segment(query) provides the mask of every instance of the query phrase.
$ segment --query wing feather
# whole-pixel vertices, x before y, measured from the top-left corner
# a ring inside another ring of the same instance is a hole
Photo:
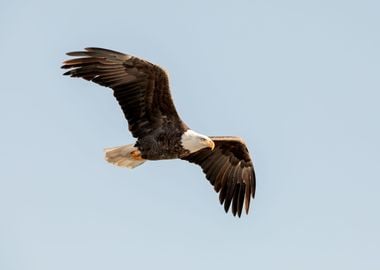
[[[225,156],[223,156],[219,159],[223,159],[224,162],[221,168],[216,176],[216,181],[214,185],[214,190],[217,192],[219,192],[222,187],[223,186],[225,177],[224,176],[227,171],[229,168],[229,163],[230,165],[228,158]]]
[[[238,137],[210,137],[215,143],[215,150],[204,149],[181,158],[190,162],[200,165],[208,180],[213,185],[216,192],[219,192],[219,199],[221,204],[223,204],[226,212],[231,208],[232,214],[240,217],[243,209],[248,213],[251,197],[254,198],[255,192],[255,177],[253,164],[246,146],[242,139]]]
[[[137,138],[145,136],[162,126],[165,121],[175,125],[181,129],[186,131],[187,127],[181,120],[176,110],[170,94],[168,77],[165,71],[159,67],[151,63],[133,56],[124,54],[116,51],[99,48],[89,47],[82,51],[70,52],[66,54],[77,58],[69,59],[64,62],[63,69],[69,69],[63,74],[73,77],[80,77],[98,84],[104,86],[112,88],[115,96],[129,124],[129,128],[133,136]]]

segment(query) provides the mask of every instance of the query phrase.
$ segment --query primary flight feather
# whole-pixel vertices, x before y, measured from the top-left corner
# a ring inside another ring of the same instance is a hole
[[[105,157],[108,162],[121,167],[134,168],[149,160],[182,159],[199,165],[214,188],[219,194],[220,203],[223,204],[226,212],[231,208],[232,214],[240,217],[243,209],[248,213],[251,197],[254,198],[256,182],[253,164],[246,146],[241,138],[230,136],[206,136],[191,130],[179,117],[170,94],[168,76],[162,68],[149,62],[133,56],[102,48],[86,48],[85,51],[70,52],[66,55],[77,57],[64,62],[63,68],[68,70],[64,75],[82,78],[113,89],[113,93],[119,104],[128,122],[131,133],[138,140],[133,144],[105,149]]]

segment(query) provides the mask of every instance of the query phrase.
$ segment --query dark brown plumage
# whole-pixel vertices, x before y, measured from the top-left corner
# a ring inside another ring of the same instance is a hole
[[[219,193],[220,204],[224,204],[224,208],[227,213],[232,201],[232,213],[240,217],[244,203],[246,213],[248,213],[250,202],[250,197],[254,198],[256,185],[252,161],[251,161],[248,150],[242,140],[238,137],[209,137],[215,142],[215,149],[211,150],[206,148],[182,158],[183,159],[201,166],[207,178],[214,187],[215,191]]]
[[[168,77],[164,70],[157,66],[141,59],[118,52],[106,49],[96,48],[86,48],[86,51],[72,52],[66,54],[70,56],[78,56],[81,58],[76,58],[65,61],[62,68],[70,70],[63,74],[73,77],[81,77],[85,79],[113,89],[115,97],[119,103],[129,124],[129,128],[133,136],[137,138],[144,136],[159,128],[166,128],[166,125],[173,127],[180,127],[183,131],[188,128],[180,119],[176,110],[170,94]]]
[[[113,89],[113,93],[119,104],[128,122],[130,131],[137,140],[136,144],[106,149],[106,160],[118,166],[133,168],[148,160],[155,160],[179,158],[200,165],[207,178],[214,187],[215,191],[219,193],[220,203],[224,205],[226,213],[231,206],[233,215],[241,215],[243,207],[248,214],[251,196],[254,199],[255,191],[255,176],[252,162],[245,144],[239,137],[209,137],[192,131],[179,117],[170,94],[168,77],[165,71],[158,66],[144,60],[112,50],[97,48],[87,48],[82,51],[66,53],[70,56],[79,57],[65,61],[62,68],[69,69],[64,75],[82,78]]]

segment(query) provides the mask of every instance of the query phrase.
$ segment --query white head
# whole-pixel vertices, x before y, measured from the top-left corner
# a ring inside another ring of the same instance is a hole
[[[204,135],[198,133],[190,129],[189,129],[182,135],[181,140],[182,147],[190,151],[190,153],[196,152],[204,148],[211,148],[211,150],[213,150],[215,146],[214,142],[208,137]]]

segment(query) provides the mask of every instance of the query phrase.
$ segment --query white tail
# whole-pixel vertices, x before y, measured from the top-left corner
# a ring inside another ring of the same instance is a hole
[[[105,158],[108,162],[117,166],[130,168],[131,169],[136,167],[144,163],[146,160],[142,159],[140,153],[140,152],[137,147],[134,147],[133,143],[128,145],[104,149],[105,153]]]

